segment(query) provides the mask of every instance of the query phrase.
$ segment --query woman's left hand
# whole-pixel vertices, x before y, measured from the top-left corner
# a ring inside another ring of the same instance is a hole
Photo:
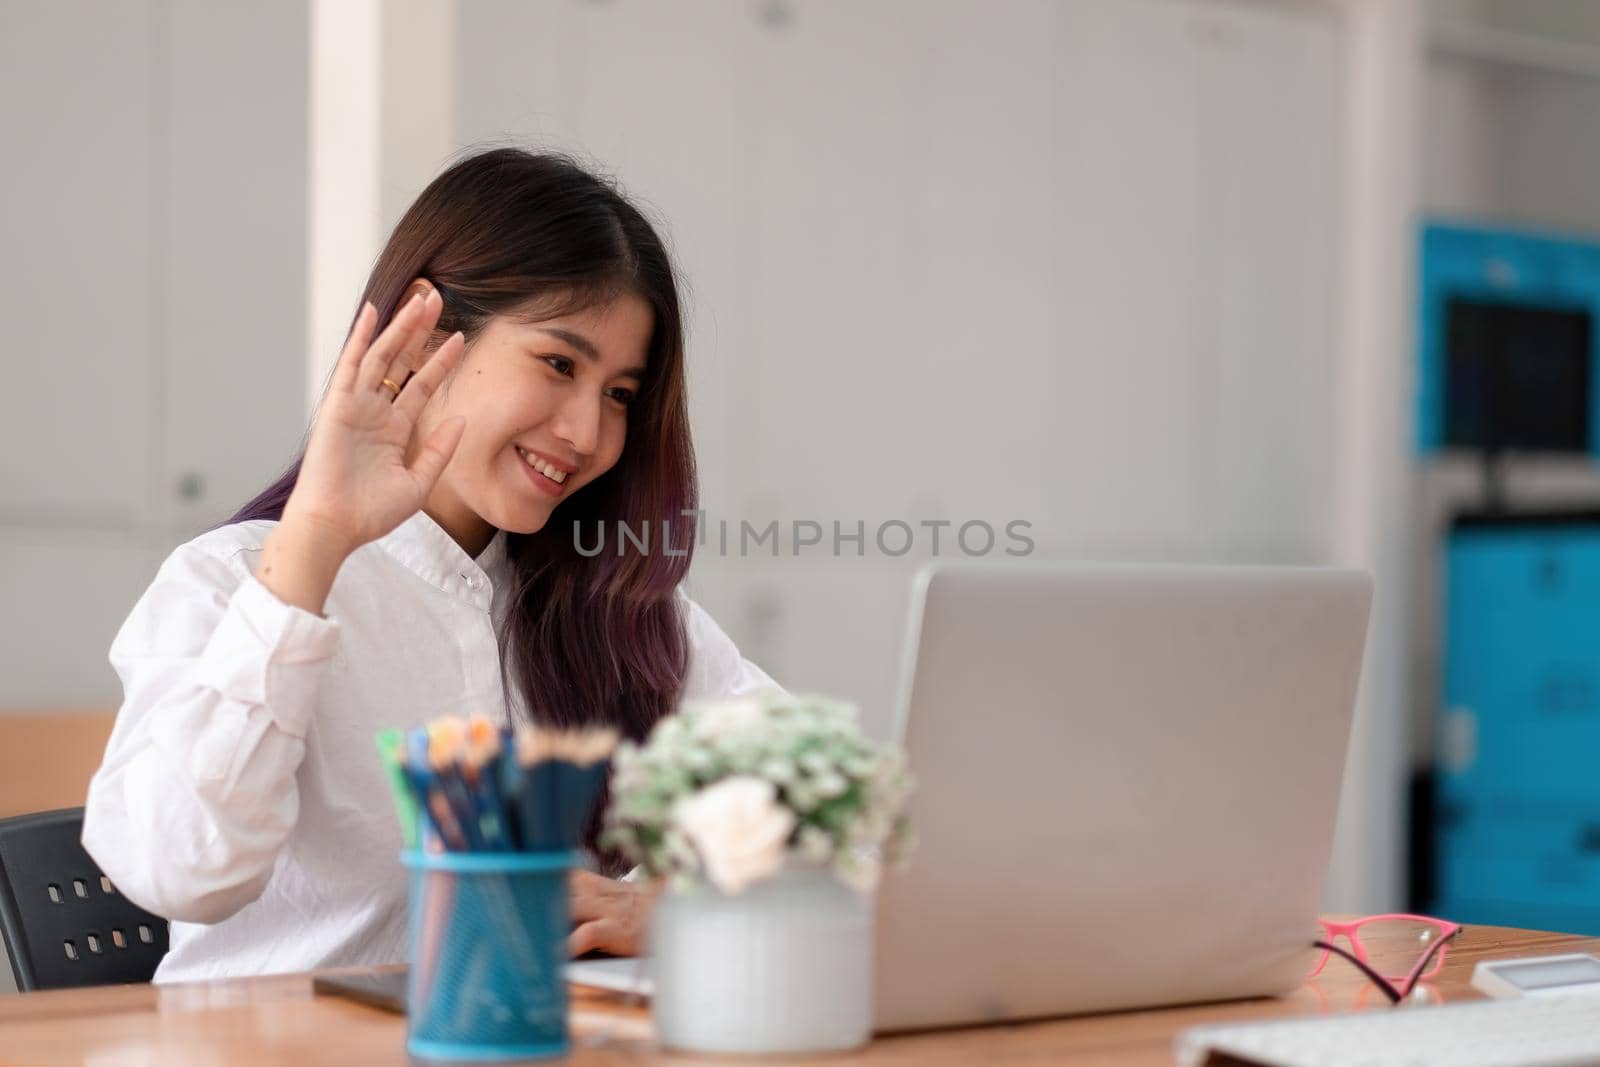
[[[569,955],[575,958],[595,950],[626,957],[639,955],[644,947],[650,916],[660,886],[648,883],[619,881],[577,868],[571,872],[569,881],[571,916],[575,927],[569,938]]]

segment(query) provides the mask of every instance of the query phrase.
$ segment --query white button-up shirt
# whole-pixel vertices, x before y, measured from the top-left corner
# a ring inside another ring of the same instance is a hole
[[[253,576],[271,520],[245,522],[210,531],[173,551],[114,639],[109,656],[124,686],[124,701],[86,802],[83,844],[117,888],[136,904],[171,920],[171,947],[155,978],[170,981],[404,961],[408,881],[398,859],[402,838],[373,738],[380,729],[414,726],[441,714],[482,712],[507,721],[497,639],[506,615],[509,567],[501,532],[475,561],[425,513],[419,512],[390,534],[357,550],[343,563],[326,601],[325,618],[283,603]],[[762,670],[743,658],[712,617],[680,591],[690,648],[684,699],[743,695],[775,684]],[[513,690],[511,716],[521,718],[522,697]]]

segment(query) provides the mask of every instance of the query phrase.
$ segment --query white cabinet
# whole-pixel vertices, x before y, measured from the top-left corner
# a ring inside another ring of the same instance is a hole
[[[1103,3],[1062,5],[1061,56],[1056,164],[1064,195],[1054,219],[1061,258],[1058,351],[1073,362],[1074,409],[1067,450],[1074,479],[1052,518],[1067,535],[1061,543],[1099,553],[1256,560],[1318,558],[1328,516],[1337,190],[1338,28],[1310,5],[1291,11],[1264,4]]]
[[[0,239],[5,255],[0,311],[5,321],[7,419],[0,423],[0,566],[9,613],[0,644],[0,707],[115,706],[121,692],[105,658],[111,637],[167,552],[254,495],[293,455],[304,425],[304,351],[307,14],[304,4],[210,5],[193,0],[13,5],[0,38],[0,91],[9,102],[0,130],[7,152]]]
[[[753,75],[754,117],[743,132],[745,195],[758,204],[741,311],[751,317],[751,362],[740,366],[730,421],[740,445],[739,500],[756,513],[784,518],[1032,520],[1040,557],[1314,560],[1324,558],[1330,506],[1337,154],[1338,26],[1316,11],[1242,5],[1078,1],[1072,4],[799,6],[788,32],[762,39]],[[733,624],[752,612],[786,682],[858,695],[876,723],[893,699],[907,565],[880,561],[725,562]]]
[[[0,38],[0,93],[7,102],[0,129],[6,147],[5,202],[0,212],[0,244],[5,256],[0,312],[6,324],[4,348],[6,418],[0,421],[0,521],[9,526],[67,525],[122,529],[147,517],[152,458],[152,343],[156,320],[152,279],[156,193],[153,4],[135,3],[111,6],[80,3],[13,5]]]
[[[166,17],[162,109],[165,124],[159,270],[161,330],[157,343],[163,378],[160,500],[165,504],[168,529],[184,538],[226,517],[273,480],[297,454],[306,428],[307,215],[309,22],[305,2],[249,5],[214,4],[201,0],[168,0]],[[360,294],[347,296],[353,313]]]

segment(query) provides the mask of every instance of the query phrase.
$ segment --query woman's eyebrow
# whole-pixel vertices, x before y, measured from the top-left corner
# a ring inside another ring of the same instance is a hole
[[[541,326],[533,326],[535,330],[555,337],[565,342],[585,357],[591,362],[600,362],[600,355],[598,350],[589,339],[579,333],[559,327]],[[644,372],[643,366],[636,366],[619,372],[621,376],[642,380]]]

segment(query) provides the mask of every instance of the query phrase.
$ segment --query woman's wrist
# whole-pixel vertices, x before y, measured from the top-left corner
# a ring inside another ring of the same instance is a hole
[[[325,526],[297,514],[286,507],[283,517],[266,538],[255,577],[281,601],[322,616],[327,596],[344,561],[355,548],[347,540]]]

